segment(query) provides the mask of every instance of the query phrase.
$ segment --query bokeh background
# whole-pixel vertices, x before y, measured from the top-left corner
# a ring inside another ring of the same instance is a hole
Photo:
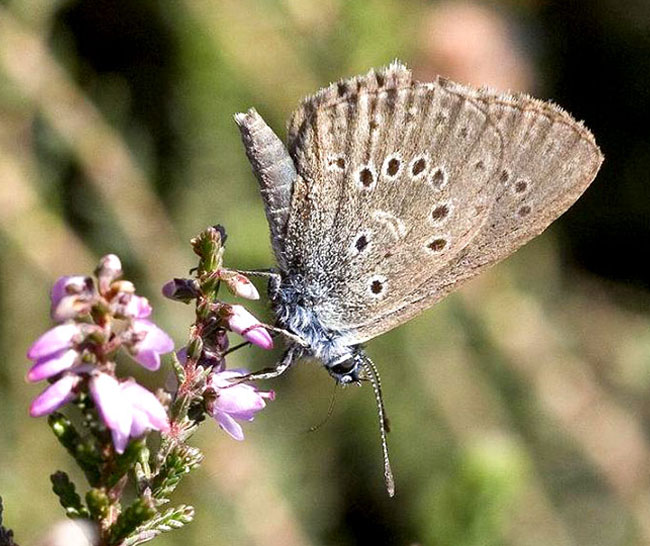
[[[263,209],[231,115],[254,105],[279,133],[301,97],[332,81],[401,58],[424,80],[440,73],[461,82],[529,92],[561,104],[592,129],[607,158],[600,174],[583,198],[540,238],[413,321],[368,345],[380,369],[393,430],[389,437],[398,495],[391,501],[384,492],[374,399],[370,387],[339,390],[333,415],[317,432],[305,432],[325,418],[333,387],[324,369],[304,364],[272,383],[278,398],[246,428],[247,441],[238,443],[207,422],[194,439],[207,453],[203,467],[185,480],[175,499],[197,506],[196,522],[158,540],[158,544],[268,545],[605,546],[650,544],[650,276],[648,255],[650,236],[650,4],[645,0],[515,0],[489,3],[407,0],[4,0],[0,2],[0,492],[6,504],[6,524],[15,529],[19,544],[31,544],[63,514],[49,490],[49,473],[73,466],[42,420],[28,419],[26,407],[41,387],[25,384],[27,346],[48,327],[48,288],[57,275],[90,272],[101,254],[118,252],[129,276],[154,304],[156,320],[183,344],[192,309],[159,297],[163,281],[186,273],[196,262],[186,241],[207,225],[222,222],[229,231],[227,264],[241,268],[268,267],[272,262]],[[277,355],[250,348],[234,353],[229,365],[256,368],[271,364]],[[262,301],[251,310],[271,321]],[[164,372],[148,381],[161,386]]]

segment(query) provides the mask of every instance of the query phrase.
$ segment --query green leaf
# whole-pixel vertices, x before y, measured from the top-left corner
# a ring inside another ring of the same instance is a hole
[[[175,374],[179,384],[182,384],[185,380],[186,376],[185,374],[185,370],[183,366],[179,361],[177,357],[175,352],[172,352],[170,357],[172,365],[173,370]]]
[[[149,541],[161,534],[161,533],[180,528],[193,521],[195,511],[193,507],[188,505],[182,505],[175,508],[171,508],[164,513],[154,518],[149,522],[137,529],[137,531],[125,539],[121,546],[136,546]]]
[[[89,518],[89,511],[83,506],[80,496],[77,494],[75,486],[70,480],[68,476],[65,472],[59,471],[50,476],[53,491],[58,496],[60,503],[64,508],[68,517],[73,518]]]
[[[119,544],[125,538],[130,535],[139,527],[153,518],[156,514],[156,510],[153,506],[150,500],[142,498],[138,498],[125,510],[122,512],[110,529],[110,537],[109,544]]]
[[[84,439],[78,432],[70,420],[61,413],[53,413],[48,418],[48,423],[58,440],[75,460],[78,465],[83,471],[87,479],[91,486],[99,485],[100,475],[99,467],[103,461],[96,444],[91,437]]]
[[[110,505],[110,501],[104,489],[96,488],[92,488],[87,492],[85,497],[88,510],[93,520],[100,521],[106,517],[109,511]]]
[[[203,460],[203,455],[198,448],[185,445],[176,445],[169,451],[152,483],[152,496],[157,499],[167,499],[177,486],[183,476],[198,467]]]

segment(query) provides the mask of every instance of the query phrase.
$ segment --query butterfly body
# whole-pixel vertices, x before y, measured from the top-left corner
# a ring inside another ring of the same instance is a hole
[[[322,300],[327,297],[327,293],[315,293],[304,286],[306,284],[301,274],[289,271],[279,273],[280,283],[270,282],[269,292],[278,326],[297,336],[303,341],[304,345],[295,344],[289,348],[295,360],[301,357],[317,358],[339,383],[348,383],[358,381],[363,363],[363,351],[358,344],[347,344],[345,340],[349,337],[349,332],[326,327],[318,316],[317,311]]]
[[[303,340],[289,345],[290,361],[306,356],[318,358],[338,382],[357,381],[365,358],[360,345],[410,319],[489,266],[506,257],[542,231],[580,196],[597,173],[603,158],[589,131],[557,106],[522,95],[507,95],[484,89],[476,90],[440,78],[431,84],[414,81],[409,70],[398,63],[332,85],[306,99],[290,119],[287,147],[254,110],[236,116],[248,155],[260,185],[279,274],[269,290],[278,325]]]

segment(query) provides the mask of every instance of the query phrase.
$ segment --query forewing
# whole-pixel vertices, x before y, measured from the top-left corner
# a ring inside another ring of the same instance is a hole
[[[595,177],[603,160],[602,155],[591,134],[586,128],[557,106],[522,95],[510,96],[486,90],[475,90],[447,82],[444,88],[454,91],[482,104],[503,137],[503,164],[487,183],[495,189],[495,197],[488,216],[472,241],[424,282],[412,287],[408,297],[379,317],[368,317],[353,324],[353,336],[359,341],[371,338],[407,320],[432,305],[461,284],[510,254],[541,232],[576,201]]]
[[[387,69],[333,85],[307,100],[291,119],[288,146],[298,173],[288,220],[286,244],[287,271],[300,286],[306,305],[313,309],[325,327],[349,333],[350,343],[364,340],[397,325],[388,321],[422,285],[435,277],[479,235],[495,203],[500,186],[493,184],[502,165],[501,137],[482,102],[440,82],[425,84],[413,82],[409,70],[395,63]],[[375,330],[360,334],[356,331],[371,325]]]

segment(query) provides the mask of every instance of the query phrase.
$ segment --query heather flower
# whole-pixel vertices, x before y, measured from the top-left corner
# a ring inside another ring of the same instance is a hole
[[[153,323],[144,319],[137,319],[132,321],[132,327],[134,332],[139,339],[130,349],[133,356],[142,366],[152,371],[158,370],[160,366],[160,355],[170,352],[174,349],[174,344],[172,339],[162,330]]]
[[[233,385],[232,380],[247,374],[247,370],[228,370],[211,374],[208,380],[208,386],[214,390],[216,397],[209,405],[209,412],[223,430],[237,440],[244,440],[243,428],[236,420],[252,421],[255,414],[266,406],[266,399],[273,400],[276,394],[272,391],[259,391],[255,386],[242,383]]]
[[[255,300],[259,300],[259,294],[253,283],[245,276],[239,273],[231,272],[222,275],[222,279],[226,284],[230,291],[235,295],[246,299]]]
[[[249,312],[242,305],[233,305],[229,308],[230,313],[227,319],[228,328],[232,331],[243,336],[248,341],[264,349],[271,349],[273,346],[273,340],[263,325]]]
[[[79,337],[82,333],[81,325],[72,323],[57,326],[49,330],[42,335],[32,344],[27,353],[27,358],[31,360],[42,360],[52,356],[62,350],[72,348],[74,344],[75,338]]]
[[[106,293],[111,283],[121,277],[122,273],[122,266],[119,257],[114,254],[108,254],[101,258],[98,266],[96,270],[96,274],[99,283],[100,293]]]
[[[27,374],[27,379],[32,382],[36,382],[53,377],[64,371],[70,369],[76,362],[79,356],[78,351],[71,349],[65,349],[55,352],[37,360]]]
[[[96,294],[92,279],[85,276],[63,276],[58,279],[53,286],[51,292],[51,317],[57,322],[62,322],[66,320],[75,318],[89,313],[91,307],[95,300]]]
[[[30,415],[33,417],[39,417],[50,413],[74,399],[76,395],[74,388],[82,381],[78,375],[68,374],[52,384],[41,393],[32,403],[30,407]]]
[[[137,319],[143,319],[149,317],[152,312],[152,308],[147,298],[132,294],[129,298],[128,303],[124,306],[123,313],[125,316]]]
[[[111,432],[114,447],[117,453],[123,453],[131,437],[139,437],[147,431],[152,429],[166,431],[170,428],[166,412],[162,405],[152,393],[139,385],[132,378],[122,383],[110,375],[102,373],[96,373],[91,377],[90,384],[91,393],[103,422]]]
[[[128,380],[120,384],[121,391],[126,401],[130,403],[133,417],[130,432],[130,437],[137,437],[152,429],[165,432],[169,430],[169,422],[167,414],[163,406],[153,393],[141,386],[132,379]]]
[[[162,294],[166,297],[170,299],[187,303],[198,297],[200,293],[200,289],[197,282],[192,279],[174,278],[174,279],[164,284],[162,288]]]

